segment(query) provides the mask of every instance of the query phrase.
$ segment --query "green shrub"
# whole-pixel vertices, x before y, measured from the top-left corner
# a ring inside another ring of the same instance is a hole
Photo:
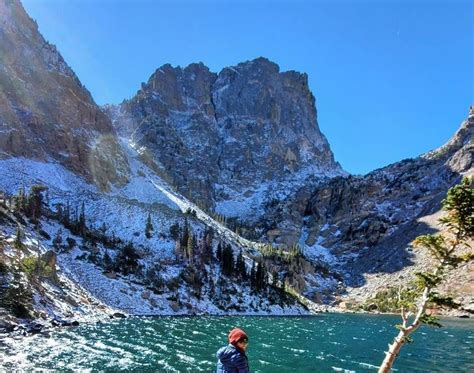
[[[53,270],[50,266],[46,265],[46,263],[40,259],[36,257],[30,256],[22,259],[20,263],[20,267],[21,271],[25,273],[29,279],[36,277],[49,277],[53,274]]]

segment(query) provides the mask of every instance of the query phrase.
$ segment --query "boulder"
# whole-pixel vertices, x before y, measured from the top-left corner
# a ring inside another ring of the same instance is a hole
[[[113,318],[126,318],[126,315],[122,313],[118,312],[114,312],[116,313],[113,313]]]

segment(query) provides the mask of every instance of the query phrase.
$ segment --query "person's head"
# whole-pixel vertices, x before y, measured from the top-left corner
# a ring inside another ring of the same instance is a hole
[[[244,351],[247,349],[248,343],[248,337],[246,333],[242,330],[238,328],[235,328],[230,331],[228,338],[229,339],[229,343],[241,350]]]

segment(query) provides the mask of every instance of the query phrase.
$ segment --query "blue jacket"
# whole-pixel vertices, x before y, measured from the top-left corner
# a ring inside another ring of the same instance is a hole
[[[216,356],[218,360],[217,367],[217,373],[249,373],[249,368],[246,354],[235,347],[231,343],[227,346],[221,348],[217,351]]]

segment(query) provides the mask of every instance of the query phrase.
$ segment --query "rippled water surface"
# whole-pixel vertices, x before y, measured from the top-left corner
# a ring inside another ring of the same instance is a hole
[[[358,372],[375,371],[383,356],[383,351],[397,332],[392,326],[400,321],[397,317],[337,314],[323,314],[315,317],[184,317],[134,318],[61,330],[49,336],[36,335],[16,342],[18,353],[4,355],[3,369],[19,368],[28,369],[39,368],[66,371],[81,370],[104,371],[177,372],[196,371],[215,372],[215,351],[226,343],[227,331],[236,325],[244,328],[251,338],[248,353],[251,372]],[[444,328],[438,329],[423,327],[414,335],[415,342],[404,347],[395,367],[398,372],[474,372],[474,320],[443,320]]]

